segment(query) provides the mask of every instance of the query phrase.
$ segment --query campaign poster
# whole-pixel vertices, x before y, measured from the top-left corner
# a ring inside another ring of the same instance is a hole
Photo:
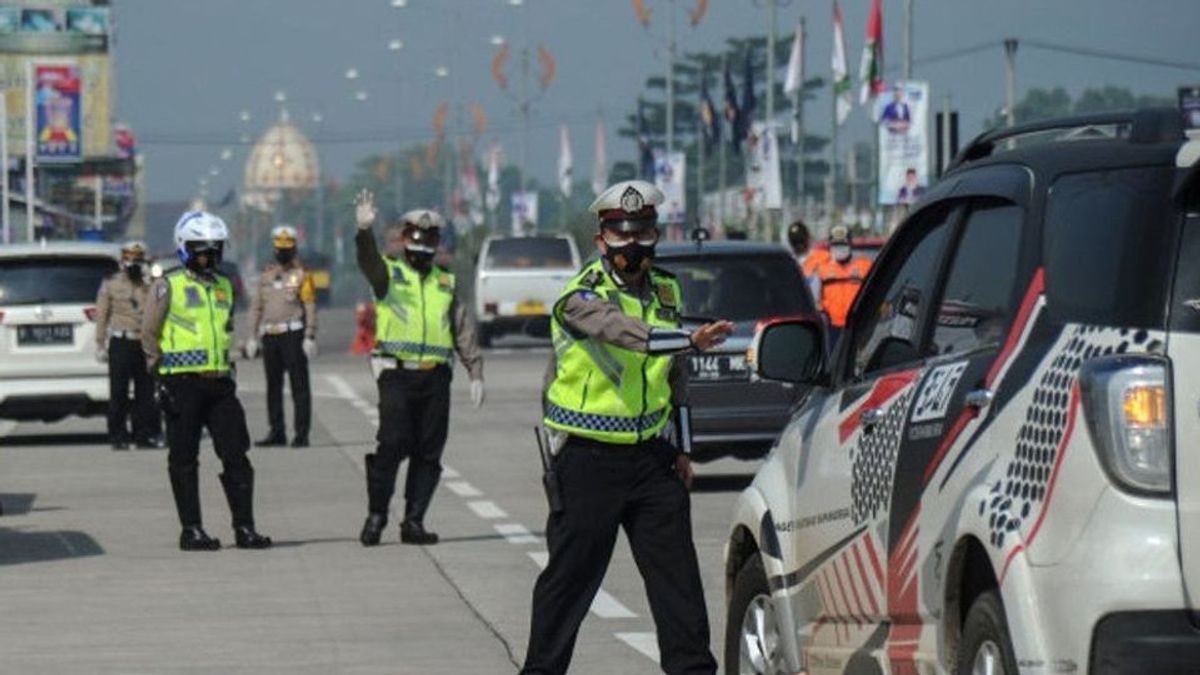
[[[78,65],[62,64],[36,64],[32,65],[33,73],[36,149],[36,157],[39,162],[76,162],[82,160],[82,126],[81,95],[82,91],[80,71]]]
[[[685,186],[686,156],[684,152],[676,151],[668,154],[664,149],[656,148],[654,152],[655,185],[662,191],[665,197],[664,203],[658,210],[658,223],[684,223],[686,219],[686,196]]]
[[[885,205],[911,204],[923,195],[929,184],[929,143],[928,132],[929,86],[927,82],[909,81],[896,83],[877,101],[880,176],[878,202]]]
[[[749,161],[746,168],[746,183],[750,198],[749,205],[755,211],[766,209],[782,209],[782,186],[778,148],[775,131],[762,122],[753,122],[751,129],[751,133],[747,140],[749,155]]]
[[[538,218],[538,193],[534,191],[512,193],[511,200],[512,235],[519,235],[536,230]]]

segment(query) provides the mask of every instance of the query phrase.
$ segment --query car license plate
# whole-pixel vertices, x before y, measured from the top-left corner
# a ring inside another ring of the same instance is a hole
[[[73,343],[73,324],[35,324],[33,325],[17,325],[17,345],[22,346],[68,345]]]
[[[689,357],[689,375],[692,380],[701,381],[740,381],[749,379],[749,371],[745,355],[739,354],[732,355],[695,355]]]
[[[516,310],[518,315],[546,315],[546,308],[544,303],[531,301],[529,302],[523,302],[518,304]]]

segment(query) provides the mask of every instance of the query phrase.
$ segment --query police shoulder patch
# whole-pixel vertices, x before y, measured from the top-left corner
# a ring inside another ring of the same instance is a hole
[[[576,294],[580,299],[585,300],[595,300],[601,297],[594,291],[585,289],[577,291]]]
[[[664,308],[674,309],[676,306],[675,294],[672,285],[668,283],[659,283],[657,286],[657,294],[659,302]]]
[[[586,273],[580,281],[580,285],[589,289],[594,289],[603,281],[603,272],[598,269],[592,269]]]

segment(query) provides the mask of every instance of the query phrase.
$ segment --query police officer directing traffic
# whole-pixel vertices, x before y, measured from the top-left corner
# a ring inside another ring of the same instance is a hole
[[[141,345],[141,332],[150,279],[145,255],[146,247],[141,241],[129,241],[121,247],[120,269],[103,281],[98,292],[96,326],[97,360],[108,363],[110,391],[108,418],[108,433],[113,450],[129,449],[131,438],[138,448],[161,448],[164,444],[160,430],[159,413],[154,401],[153,380],[147,371]],[[133,385],[132,411],[129,391],[131,381]]]
[[[568,285],[553,309],[551,323],[554,351],[547,373],[543,401],[544,423],[551,431],[551,447],[559,448],[552,463],[561,498],[553,500],[546,527],[549,560],[534,589],[529,643],[523,674],[561,674],[567,671],[579,628],[606,572],[620,527],[624,528],[643,579],[656,626],[663,671],[673,674],[716,673],[716,663],[709,649],[709,628],[690,520],[690,424],[687,407],[686,372],[677,354],[719,345],[734,327],[728,320],[708,323],[690,333],[680,328],[681,295],[679,282],[670,273],[651,265],[658,236],[656,206],[665,200],[661,191],[648,182],[636,180],[619,183],[604,191],[590,207],[600,221],[595,239],[601,258],[583,269]]]
[[[142,347],[150,367],[158,372],[160,402],[167,416],[168,472],[182,530],[178,545],[185,551],[219,550],[220,542],[203,531],[198,482],[198,455],[202,429],[207,427],[224,470],[220,477],[230,509],[237,548],[261,549],[271,547],[271,539],[256,532],[253,507],[254,470],[246,455],[250,444],[244,411],[238,399],[229,356],[232,340],[234,297],[231,281],[216,271],[229,233],[223,220],[204,211],[185,212],[175,227],[174,239],[182,267],[171,271],[153,283],[142,329]]]
[[[250,308],[250,336],[243,347],[246,356],[253,359],[260,350],[259,335],[266,379],[268,416],[270,428],[268,435],[255,444],[259,446],[281,446],[287,443],[283,405],[283,377],[286,370],[291,387],[294,407],[294,435],[292,448],[308,447],[311,416],[311,395],[307,360],[316,356],[317,348],[315,339],[317,327],[315,287],[312,278],[297,258],[297,238],[295,229],[284,224],[273,229],[272,234],[275,261],[263,270]]]
[[[401,250],[381,256],[371,227],[377,216],[372,194],[364,189],[356,198],[357,260],[372,289],[377,302],[376,343],[372,361],[378,384],[380,421],[376,453],[365,456],[369,512],[359,537],[364,547],[377,545],[385,528],[400,462],[406,457],[409,461],[405,485],[406,506],[400,530],[401,543],[425,545],[438,543],[438,535],[426,529],[423,521],[442,471],[441,459],[448,431],[453,352],[457,352],[470,377],[470,392],[473,405],[480,407],[484,399],[483,365],[473,321],[455,295],[455,275],[433,263],[443,221],[439,214],[425,209],[410,210],[385,232],[385,242],[399,241]]]

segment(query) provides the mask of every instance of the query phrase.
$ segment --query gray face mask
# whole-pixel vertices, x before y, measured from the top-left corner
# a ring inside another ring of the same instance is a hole
[[[840,262],[844,262],[850,258],[852,253],[852,249],[849,245],[844,245],[840,244],[830,246],[830,253],[832,258]]]

